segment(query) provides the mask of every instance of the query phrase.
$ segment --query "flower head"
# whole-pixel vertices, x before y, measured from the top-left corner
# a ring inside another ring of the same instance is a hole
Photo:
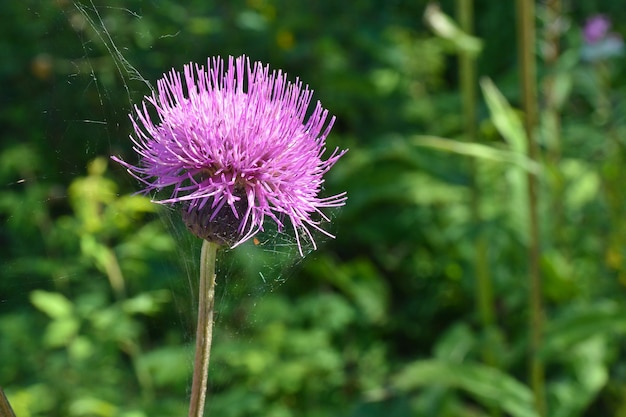
[[[598,42],[605,38],[608,32],[611,27],[611,22],[606,15],[595,15],[587,19],[583,28],[583,35],[584,39],[587,44],[593,44]]]
[[[146,193],[172,187],[170,197],[156,202],[181,206],[184,220],[190,230],[199,237],[234,247],[255,235],[268,217],[282,230],[287,222],[292,225],[302,254],[300,235],[304,233],[315,245],[309,228],[314,228],[332,237],[320,227],[320,220],[329,220],[320,209],[345,205],[346,193],[324,198],[318,197],[324,182],[323,176],[345,152],[336,149],[324,160],[325,142],[334,121],[318,101],[308,118],[307,113],[313,92],[300,81],[290,82],[285,74],[242,56],[237,58],[230,57],[227,64],[219,57],[209,58],[206,67],[192,63],[185,65],[183,74],[173,69],[157,82],[158,91],[144,99],[131,116],[134,128],[131,139],[140,158],[138,167],[112,157],[144,184]],[[156,115],[156,123],[150,116],[151,111]]]
[[[581,49],[581,56],[585,61],[594,62],[600,61],[612,57],[623,55],[624,49],[624,41],[619,33],[609,32],[611,28],[611,21],[607,16],[599,14],[588,18],[582,31],[584,43]]]

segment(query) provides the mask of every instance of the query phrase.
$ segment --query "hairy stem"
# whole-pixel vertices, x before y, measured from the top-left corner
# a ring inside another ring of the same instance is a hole
[[[540,270],[540,244],[538,214],[538,184],[536,176],[529,173],[528,178],[529,244],[528,252],[529,262],[529,325],[530,355],[529,362],[531,386],[534,394],[537,412],[541,416],[547,416],[545,393],[545,376],[544,365],[539,355],[543,337],[544,321],[544,313],[542,295],[542,282]],[[534,135],[538,117],[535,51],[536,36],[535,31],[535,0],[517,0],[518,44],[520,61],[523,104],[525,115],[525,126],[528,143],[528,157],[532,160],[537,160],[539,155],[538,145]]]
[[[218,248],[218,244],[204,240],[201,251],[199,294],[198,312],[196,338],[196,347],[193,374],[192,388],[189,411],[189,417],[202,417],[204,414],[204,407],[207,389],[208,371],[213,325],[214,298],[215,280],[215,269],[216,253]]]
[[[7,398],[4,393],[1,387],[0,388],[0,417],[16,417],[9,403]]]

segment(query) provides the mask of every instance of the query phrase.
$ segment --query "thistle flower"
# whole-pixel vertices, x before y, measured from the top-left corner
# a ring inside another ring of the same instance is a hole
[[[173,69],[157,82],[158,91],[146,97],[131,115],[134,131],[131,139],[140,158],[139,164],[134,166],[116,157],[112,157],[146,186],[143,192],[148,193],[172,187],[170,197],[154,202],[181,207],[183,219],[192,233],[204,239],[233,247],[249,239],[262,229],[266,216],[276,223],[280,231],[289,222],[293,228],[302,255],[301,236],[302,232],[315,245],[310,228],[316,229],[333,238],[319,224],[328,218],[320,209],[345,205],[346,193],[323,198],[318,196],[324,184],[323,176],[346,151],[337,148],[325,159],[325,141],[335,120],[318,102],[308,118],[307,111],[313,92],[298,79],[291,83],[283,71],[270,71],[269,67],[242,56],[237,58],[229,57],[227,68],[220,57],[208,58],[207,67],[191,63],[184,66],[183,74]],[[155,114],[157,122],[153,122],[151,113]]]
[[[583,36],[585,43],[590,44],[596,43],[600,41],[606,37],[611,27],[611,22],[607,16],[599,14],[601,15],[595,15],[587,19],[583,28]]]
[[[601,61],[608,58],[624,55],[624,42],[620,34],[613,32],[609,32],[611,28],[611,21],[606,15],[595,15],[587,19],[582,30],[583,40],[584,42],[581,49],[581,56],[585,61],[594,62]]]

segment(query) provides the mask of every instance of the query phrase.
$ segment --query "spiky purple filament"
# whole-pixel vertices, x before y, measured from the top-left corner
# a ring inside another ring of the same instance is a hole
[[[173,186],[171,197],[156,202],[164,204],[185,203],[187,210],[210,210],[209,221],[213,221],[227,205],[238,222],[237,237],[232,243],[233,247],[245,241],[262,229],[266,216],[272,219],[281,231],[285,227],[284,219],[288,217],[294,229],[301,254],[300,233],[305,233],[315,246],[309,226],[333,237],[320,227],[320,219],[329,220],[320,209],[345,205],[346,193],[324,198],[318,197],[324,181],[323,176],[345,152],[337,149],[324,161],[325,141],[334,122],[333,116],[327,124],[328,112],[317,102],[311,115],[305,120],[313,92],[299,80],[290,83],[285,74],[241,56],[237,58],[229,57],[227,69],[220,57],[209,58],[207,67],[190,64],[184,66],[184,86],[181,73],[173,70],[158,81],[158,92],[144,99],[141,106],[135,106],[136,120],[131,116],[135,134],[131,139],[140,158],[139,167],[129,164],[116,157],[112,157],[146,185],[145,193]],[[149,108],[156,110],[157,123],[152,122]],[[244,198],[246,204],[235,204]]]

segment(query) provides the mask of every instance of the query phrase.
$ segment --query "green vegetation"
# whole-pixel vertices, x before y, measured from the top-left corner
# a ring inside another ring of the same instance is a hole
[[[338,236],[301,261],[288,235],[268,232],[256,241],[219,255],[215,327],[206,414],[223,417],[515,416],[626,416],[626,118],[626,63],[621,51],[586,43],[581,32],[587,18],[601,12],[614,22],[610,32],[626,33],[623,2],[538,2],[530,12],[512,1],[441,1],[440,9],[423,1],[288,1],[284,0],[186,1],[61,0],[44,2],[2,2],[0,82],[2,86],[0,165],[0,383],[18,417],[177,417],[186,415],[191,379],[200,242],[184,231],[178,216],[135,194],[138,184],[108,158],[112,153],[132,162],[129,111],[163,72],[212,55],[248,55],[301,78],[338,119],[328,145],[351,149],[326,178],[327,195],[348,190],[348,205],[332,213],[331,231]],[[521,57],[523,51],[536,59],[536,77]]]

